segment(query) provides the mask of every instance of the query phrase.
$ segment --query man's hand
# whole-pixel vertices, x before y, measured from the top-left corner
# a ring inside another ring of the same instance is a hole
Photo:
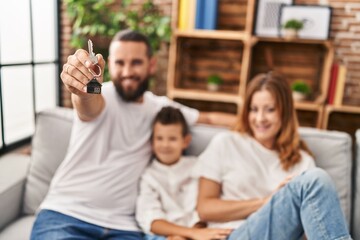
[[[234,128],[238,120],[237,115],[228,113],[218,112],[200,112],[198,121],[196,122],[201,123],[215,125],[224,126],[230,128]]]
[[[80,49],[75,52],[75,54],[68,57],[67,62],[63,65],[63,69],[60,76],[65,86],[70,92],[79,96],[80,97],[86,95],[86,89],[85,87],[89,81],[93,78],[93,74],[89,70],[90,67],[94,72],[98,72],[98,67],[91,62],[89,53],[82,49]],[[105,62],[102,55],[98,54],[96,56],[98,60],[98,65],[100,66],[102,73],[104,72]],[[101,83],[103,82],[103,73],[97,80]]]
[[[99,66],[101,69],[102,74],[103,73],[105,62],[103,58],[100,54],[96,55],[98,60],[98,66],[97,66],[92,63],[89,53],[82,49],[78,49],[74,55],[69,56],[66,64],[64,64],[63,69],[60,76],[65,86],[72,94],[72,102],[77,113],[79,117],[82,121],[91,121],[100,115],[105,105],[104,99],[101,94],[90,94],[86,93],[86,86],[91,79],[93,79],[93,74],[89,70],[90,67],[96,74],[98,70],[99,71],[98,67]],[[103,83],[103,75],[102,75],[97,79],[99,83]]]

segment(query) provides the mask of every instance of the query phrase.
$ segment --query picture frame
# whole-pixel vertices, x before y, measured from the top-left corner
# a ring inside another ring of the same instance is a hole
[[[280,16],[281,6],[285,5],[289,5],[293,4],[293,0],[257,0],[256,7],[255,22],[253,31],[254,35],[264,37],[279,37],[279,27],[278,27],[280,19],[279,18]]]
[[[282,36],[284,36],[284,31],[282,27],[288,20],[293,19],[301,20],[305,26],[298,33],[298,38],[304,39],[325,40],[329,39],[332,14],[332,9],[330,6],[318,5],[281,5],[279,28]]]

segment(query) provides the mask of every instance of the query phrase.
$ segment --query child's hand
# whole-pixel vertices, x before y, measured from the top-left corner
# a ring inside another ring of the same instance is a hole
[[[229,234],[234,230],[230,229],[224,229],[206,228],[194,228],[192,232],[192,236],[191,239],[198,240],[205,240],[222,239],[226,239]]]
[[[187,240],[187,238],[180,236],[169,236],[169,238],[168,236],[166,240]]]

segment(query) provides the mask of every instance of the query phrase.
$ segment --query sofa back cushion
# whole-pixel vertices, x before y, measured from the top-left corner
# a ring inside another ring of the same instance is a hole
[[[36,127],[34,135],[32,139],[32,150],[30,167],[25,188],[25,192],[23,210],[24,214],[34,214],[43,200],[48,190],[50,182],[57,168],[64,158],[68,147],[72,124],[73,118],[73,110],[65,108],[56,108],[38,113],[36,119]]]
[[[352,141],[350,135],[344,132],[332,131],[328,131],[311,128],[300,128],[300,133],[301,137],[306,143],[314,155],[316,166],[317,166],[327,171],[334,181],[340,200],[341,206],[349,227],[350,225],[351,214],[352,180]]]
[[[327,171],[334,181],[337,190],[340,198],[340,202],[348,224],[350,223],[351,209],[351,171],[352,167],[351,142],[351,138],[347,133],[335,131],[328,131],[311,128],[302,128],[298,129],[301,137],[306,143],[314,155],[316,166],[320,167]],[[229,130],[222,128],[203,125],[198,125],[192,129],[192,141],[187,151],[187,154],[192,155],[199,155],[205,148],[214,135],[221,131],[229,131]]]
[[[27,214],[33,214],[37,209],[43,200],[48,190],[50,182],[57,168],[65,156],[69,142],[74,111],[72,109],[60,108],[50,110],[44,111],[37,115],[36,130],[32,142],[32,157],[25,190],[24,211]],[[351,152],[351,139],[349,135],[343,132],[329,131],[325,131],[312,128],[300,128],[300,134],[314,154],[316,162],[316,165],[326,170],[330,175],[334,181],[339,195],[342,208],[349,224],[350,219],[351,203],[351,169],[352,165]],[[206,147],[214,135],[222,131],[229,131],[228,129],[200,124],[192,128],[192,142],[187,150],[187,154],[192,155],[199,155]]]

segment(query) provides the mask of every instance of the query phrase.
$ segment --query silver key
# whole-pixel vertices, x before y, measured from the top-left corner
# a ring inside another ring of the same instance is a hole
[[[88,43],[88,48],[90,56],[90,58],[93,64],[98,64],[98,62],[97,57],[96,57],[94,52],[93,51],[93,44],[91,40],[89,38]]]

